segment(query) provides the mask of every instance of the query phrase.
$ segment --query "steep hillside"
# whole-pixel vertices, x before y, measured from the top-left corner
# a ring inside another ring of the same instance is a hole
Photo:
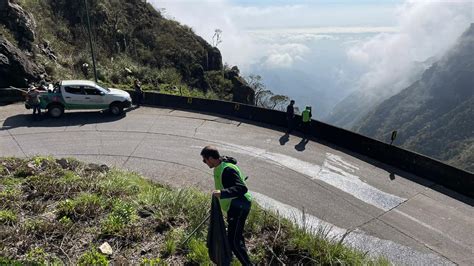
[[[474,172],[474,24],[471,24],[470,28],[460,37],[456,45],[439,61],[423,73],[422,78],[403,91],[378,105],[363,121],[356,130],[361,133],[385,141],[389,140],[391,131],[398,130],[398,137],[395,143],[403,147],[444,161],[461,168]]]
[[[210,92],[217,97],[231,100],[234,94],[245,94],[236,96],[252,102],[252,92],[238,75],[225,73],[232,70],[223,67],[220,51],[195,34],[192,29],[175,21],[164,18],[152,5],[141,0],[87,0],[94,46],[97,61],[98,79],[102,82],[119,86],[129,86],[134,78],[141,79],[146,88],[169,90],[173,88],[190,91],[196,89],[203,93]],[[7,58],[0,61],[0,72],[3,77],[0,86],[14,85],[25,86],[23,77],[32,81],[40,80],[38,73],[43,72],[49,80],[59,79],[82,78],[93,79],[93,72],[88,35],[85,1],[49,0],[40,1],[26,0],[5,0],[0,3],[0,37],[3,44],[0,48],[0,58]],[[27,59],[41,70],[33,74],[18,67]],[[22,63],[18,64],[8,51],[16,47],[22,54]]]
[[[364,117],[379,104],[385,100],[398,93],[404,88],[403,84],[409,85],[419,79],[424,71],[435,62],[434,58],[429,58],[423,62],[414,62],[414,64],[409,77],[405,77],[406,80],[402,81],[401,84],[397,84],[390,86],[382,87],[384,88],[371,89],[363,87],[357,89],[351,93],[341,101],[337,103],[330,113],[325,117],[325,121],[331,124],[348,129],[350,129],[359,124]]]
[[[341,101],[341,102],[337,104],[325,120],[329,123],[340,127],[348,129],[352,128],[356,123],[368,113],[370,109],[375,107],[377,102],[380,102],[375,95],[367,93],[363,91],[355,91]]]

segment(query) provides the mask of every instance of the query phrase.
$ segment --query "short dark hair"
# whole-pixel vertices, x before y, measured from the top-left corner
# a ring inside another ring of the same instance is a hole
[[[201,152],[201,156],[202,156],[207,159],[211,157],[215,159],[219,159],[220,157],[220,155],[218,151],[215,147],[211,146],[207,146],[203,148]]]

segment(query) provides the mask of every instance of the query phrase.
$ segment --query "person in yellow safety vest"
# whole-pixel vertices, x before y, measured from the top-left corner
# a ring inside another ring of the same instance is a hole
[[[309,134],[310,136],[311,124],[311,116],[312,118],[311,108],[310,106],[306,106],[305,110],[302,113],[302,128],[304,136],[304,139],[308,139]]]
[[[239,168],[235,159],[230,157],[221,157],[217,149],[211,146],[207,146],[202,149],[201,154],[204,163],[214,170],[214,176],[215,190],[211,193],[220,199],[221,208],[227,215],[228,228],[227,229],[227,237],[232,250],[234,254],[243,265],[252,265],[251,261],[248,255],[243,233],[245,223],[251,208],[251,202],[252,198],[246,185],[244,176]]]

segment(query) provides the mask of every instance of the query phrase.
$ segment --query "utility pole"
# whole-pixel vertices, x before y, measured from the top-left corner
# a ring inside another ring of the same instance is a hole
[[[84,0],[84,4],[85,6],[87,19],[88,29],[89,39],[91,52],[92,58],[93,66],[95,81],[97,84],[97,74],[95,61],[95,57],[94,52],[92,39],[91,32],[90,22],[88,10],[87,0]]]

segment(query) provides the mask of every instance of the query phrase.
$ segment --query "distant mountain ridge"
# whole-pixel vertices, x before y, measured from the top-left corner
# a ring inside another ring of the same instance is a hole
[[[357,89],[351,93],[341,101],[337,103],[330,113],[324,118],[325,121],[331,124],[348,129],[350,129],[359,124],[364,117],[374,108],[383,101],[401,91],[406,86],[400,87],[400,83],[396,86],[394,85],[377,89],[379,90]],[[404,83],[407,86],[419,79],[425,70],[436,61],[434,57],[432,57],[422,62],[415,62],[411,70],[410,76],[405,78]]]
[[[452,165],[474,173],[474,24],[471,24],[458,40],[455,46],[450,49],[442,58],[423,73],[421,79],[399,93],[384,101],[369,113],[355,129],[359,133],[384,141],[388,141],[393,130],[398,130],[398,136],[395,145],[427,155],[446,162]]]

